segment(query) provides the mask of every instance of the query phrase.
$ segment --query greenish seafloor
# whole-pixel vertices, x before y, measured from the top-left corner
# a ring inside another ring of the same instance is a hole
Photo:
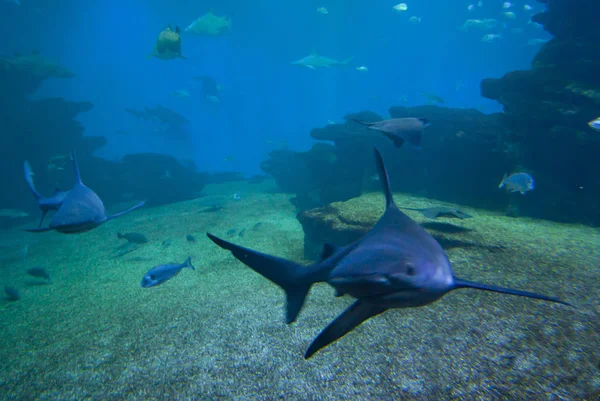
[[[353,301],[348,298],[333,298],[333,290],[325,284],[314,286],[296,324],[284,324],[284,293],[205,238],[206,231],[255,249],[299,261],[303,254],[303,233],[287,194],[242,191],[242,201],[235,202],[231,197],[241,183],[208,187],[206,197],[162,207],[142,209],[82,235],[28,234],[16,229],[0,233],[0,244],[30,243],[27,266],[45,266],[53,278],[51,285],[33,285],[34,280],[24,274],[24,261],[14,258],[0,265],[0,283],[20,287],[23,298],[16,302],[0,301],[0,399],[14,400],[199,399],[267,400],[272,399],[301,400],[375,399],[390,400],[597,400],[600,394],[600,235],[597,229],[521,218],[517,219],[466,208],[477,217],[463,222],[476,230],[479,238],[507,247],[499,253],[477,248],[451,249],[448,253],[458,277],[558,296],[576,305],[577,309],[523,298],[466,290],[457,291],[424,308],[392,310],[369,321],[306,362],[302,356],[314,337]],[[181,262],[190,255],[197,270],[186,270],[163,286],[142,290],[140,278],[152,266],[172,261]],[[123,256],[114,258],[115,249],[124,243],[115,236],[117,231],[137,231],[145,234],[151,242]],[[226,201],[225,209],[215,213],[198,213],[203,207]],[[417,206],[425,200],[398,194],[395,201]],[[363,196],[365,205],[384,201],[380,193]],[[194,234],[197,243],[186,242],[185,234]],[[161,244],[167,238],[173,242],[168,248]]]

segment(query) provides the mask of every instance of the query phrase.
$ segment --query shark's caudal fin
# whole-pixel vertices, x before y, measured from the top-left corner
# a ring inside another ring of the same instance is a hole
[[[379,150],[376,147],[374,150],[377,168],[381,184],[382,184],[382,188],[386,198],[386,208],[391,206],[396,207],[393,198],[392,194],[390,189],[389,178],[387,171],[385,167],[383,159]]]
[[[110,220],[121,216],[130,212],[143,206],[144,206],[146,201],[143,201],[126,210],[115,214],[110,216],[107,216],[107,220]]]
[[[30,189],[36,200],[40,200],[41,196],[36,190],[33,181],[33,176],[34,174],[28,161],[24,161],[24,173],[25,179],[28,184]]]
[[[367,319],[382,313],[387,309],[380,306],[370,304],[361,300],[357,300],[322,331],[315,339],[309,347],[305,354],[305,359],[309,358],[321,349],[332,343],[351,331]]]
[[[73,162],[73,165],[75,177],[75,184],[78,185],[83,185],[82,181],[75,152],[73,150],[71,153],[71,158]]]
[[[236,245],[221,239],[207,232],[207,236],[216,244],[222,248],[228,250],[240,261],[255,271],[279,286],[286,292],[287,299],[286,316],[286,323],[291,323],[295,321],[302,307],[307,294],[312,284],[307,278],[306,273],[307,269],[303,266],[288,260],[265,254],[255,251],[251,249]]]
[[[478,283],[454,278],[454,289],[469,288],[500,293],[525,297],[547,301],[553,302],[569,306],[574,307],[573,305],[554,297],[547,296],[530,292],[507,288],[485,284]]]

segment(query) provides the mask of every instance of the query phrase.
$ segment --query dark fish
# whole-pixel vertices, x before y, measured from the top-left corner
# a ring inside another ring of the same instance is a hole
[[[134,232],[130,232],[132,233],[124,233],[126,234],[117,233],[117,237],[120,239],[125,239],[130,242],[138,244],[143,244],[148,242],[148,240],[143,234]]]
[[[95,192],[82,183],[76,157],[73,151],[72,156],[75,174],[75,186],[68,192],[53,218],[48,228],[27,229],[26,231],[33,232],[43,232],[53,230],[63,233],[80,233],[88,231],[97,227],[107,221],[121,216],[134,210],[144,205],[145,201],[138,204],[124,211],[111,216],[106,216],[104,206],[101,200]]]
[[[169,239],[167,239],[163,241],[161,245],[164,247],[168,247],[172,245],[172,241]]]
[[[429,222],[424,222],[420,224],[424,228],[433,230],[444,233],[463,233],[473,231],[473,229],[460,226],[448,223],[427,221]]]
[[[21,299],[21,295],[19,290],[13,287],[8,286],[4,286],[4,291],[6,295],[6,299],[9,301],[16,301]]]
[[[213,205],[205,209],[198,211],[198,213],[211,213],[219,211],[223,209],[224,209],[224,207],[219,205]]]
[[[256,230],[255,231],[261,228],[263,224],[262,222],[257,222],[257,223],[253,225],[252,230]]]
[[[29,187],[37,202],[42,214],[38,227],[41,227],[46,214],[51,210],[56,211],[61,207],[69,191],[62,191],[56,188],[55,194],[50,197],[44,197],[36,190],[33,181],[33,172],[28,161],[25,161],[24,166],[24,173],[27,184],[28,183]]]
[[[425,217],[432,219],[439,217],[455,217],[461,219],[473,218],[472,216],[460,210],[455,208],[447,207],[439,206],[441,207],[420,208],[416,208],[402,207],[402,209],[417,211],[421,212]]]
[[[428,121],[423,118],[396,118],[394,119],[384,120],[376,122],[364,122],[359,120],[353,119],[357,123],[368,126],[368,128],[382,132],[386,136],[393,141],[395,147],[400,148],[406,140],[412,148],[420,148],[423,134],[423,129],[429,125]]]
[[[244,237],[245,233],[245,231],[247,230],[243,229],[238,233],[238,237]]]
[[[26,273],[33,277],[42,278],[50,282],[50,276],[49,274],[44,268],[40,267],[36,267],[26,270]]]
[[[140,245],[133,242],[127,242],[117,248],[116,251],[113,256],[115,258],[121,257],[138,249]]]
[[[176,276],[183,268],[187,267],[193,270],[195,270],[194,266],[191,263],[191,257],[188,257],[183,264],[171,264],[159,265],[154,267],[147,272],[144,276],[141,282],[141,287],[146,288],[153,287],[161,284]]]
[[[394,202],[390,189],[388,175],[379,151],[375,150],[376,161],[386,200],[386,210],[374,227],[362,238],[348,246],[338,247],[328,244],[324,246],[320,261],[308,266],[303,266],[294,262],[236,245],[207,233],[208,237],[219,246],[230,251],[239,260],[283,289],[287,296],[286,323],[295,321],[303,305],[306,296],[313,283],[326,282],[335,288],[338,295],[348,294],[357,299],[353,304],[320,333],[307,350],[304,358],[309,358],[315,353],[348,333],[365,321],[391,308],[402,308],[423,306],[434,302],[453,290],[467,288],[503,293],[539,299],[569,305],[559,299],[534,293],[462,280],[455,277],[448,259],[440,244],[418,224],[400,211]]]
[[[186,240],[189,242],[196,242],[196,240],[194,236],[190,234],[189,233],[186,237]]]
[[[233,236],[236,232],[236,230],[232,228],[233,229],[229,229],[226,234],[228,236]]]

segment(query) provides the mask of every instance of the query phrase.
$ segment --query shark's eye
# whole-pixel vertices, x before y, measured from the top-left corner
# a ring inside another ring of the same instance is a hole
[[[155,276],[154,275],[150,275],[149,278],[150,280],[154,281],[155,280]]]
[[[406,267],[406,274],[410,276],[413,276],[415,274],[415,270],[413,265],[407,264]]]

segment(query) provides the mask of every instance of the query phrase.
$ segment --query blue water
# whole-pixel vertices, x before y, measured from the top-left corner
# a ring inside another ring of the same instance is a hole
[[[45,57],[59,61],[78,74],[71,80],[47,80],[36,97],[54,96],[94,103],[94,109],[77,117],[85,125],[86,135],[103,135],[110,143],[96,154],[111,160],[133,152],[156,151],[195,160],[200,170],[216,171],[229,170],[242,171],[249,174],[259,172],[259,163],[277,145],[264,140],[285,141],[291,149],[306,150],[311,146],[310,129],[338,120],[350,111],[371,110],[386,116],[389,105],[400,105],[403,95],[409,105],[423,104],[426,99],[419,94],[426,92],[441,96],[449,107],[475,107],[487,112],[500,111],[498,104],[479,97],[479,82],[485,77],[499,77],[509,71],[527,68],[539,46],[528,46],[529,38],[550,38],[543,30],[527,23],[530,16],[544,7],[532,1],[533,11],[523,11],[523,2],[514,3],[515,21],[503,18],[502,2],[488,0],[472,11],[467,10],[468,1],[423,0],[408,2],[409,9],[403,14],[395,13],[390,2],[366,2],[357,0],[285,2],[275,1],[100,1],[92,2],[23,0],[21,6],[0,2],[0,54],[26,53],[35,48]],[[183,35],[183,52],[190,60],[168,60],[148,59],[158,34],[169,24],[186,27],[210,9],[217,15],[232,16],[232,32],[215,38]],[[151,124],[141,123],[125,112],[125,108],[144,109],[159,104],[173,109],[189,118],[189,142],[178,141],[153,133]],[[489,32],[502,34],[502,39],[493,43],[482,43],[480,39],[486,32],[462,32],[457,29],[468,18],[495,18],[506,25]],[[190,77],[207,74],[223,87],[221,103],[216,111],[199,102],[200,85]],[[348,68],[311,70],[289,64],[313,52],[340,60],[354,57]],[[170,94],[177,89],[188,89],[192,96],[185,101]],[[420,16],[421,22],[415,25],[407,20],[412,16]],[[327,16],[316,12],[321,5],[329,9]],[[355,67],[368,66],[368,73],[358,72]],[[511,34],[511,28],[523,28],[523,33]]]

